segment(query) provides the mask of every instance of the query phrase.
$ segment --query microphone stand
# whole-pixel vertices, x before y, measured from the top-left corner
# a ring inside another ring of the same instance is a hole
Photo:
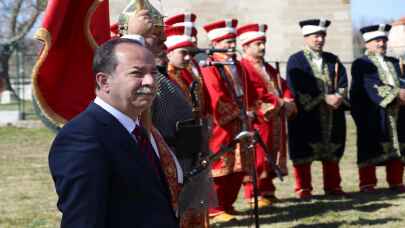
[[[252,158],[251,171],[253,190],[253,194],[254,206],[253,210],[255,226],[256,228],[260,228],[259,219],[258,196],[259,194],[257,177],[256,166],[256,153],[255,146],[256,140],[254,134],[250,145],[247,146],[247,152],[251,152]],[[247,115],[246,108],[248,101],[247,97],[248,93],[246,87],[245,89],[240,95],[235,87],[234,90],[236,96],[235,99],[237,102],[240,109],[240,117],[242,121],[241,128],[245,131],[249,130],[252,126],[249,126],[249,118]],[[241,88],[243,88],[243,84],[242,79],[246,80],[246,76],[242,78],[239,74],[238,77]],[[236,64],[236,57],[237,56],[233,55],[233,63]],[[245,80],[245,85],[248,83]]]
[[[233,151],[236,145],[242,138],[251,137],[251,133],[246,131],[242,131],[226,146],[222,146],[220,150],[219,151],[208,156],[200,161],[199,164],[184,176],[184,183],[186,184],[193,179],[192,178],[192,177],[197,175],[207,168],[208,168],[211,163],[217,160],[226,153],[229,152]]]
[[[253,189],[253,194],[254,204],[253,211],[254,217],[255,227],[258,228],[260,227],[259,220],[260,220],[259,217],[258,198],[258,194],[259,195],[257,179],[256,164],[256,154],[255,145],[257,141],[257,140],[254,134],[251,143],[248,147],[248,152],[250,152],[251,151],[253,163],[252,164],[251,172]]]
[[[259,220],[258,195],[259,194],[258,189],[257,177],[256,166],[256,155],[255,144],[259,144],[264,150],[266,155],[267,155],[267,159],[270,165],[273,169],[280,180],[283,181],[283,177],[281,169],[278,167],[273,158],[268,147],[264,142],[257,129],[254,129],[253,137],[251,142],[253,142],[249,145],[248,149],[252,151],[253,163],[252,174],[252,180],[254,199],[254,206],[253,210],[255,225],[256,228],[260,228]]]
[[[274,159],[272,155],[271,154],[270,150],[266,144],[264,142],[257,129],[255,129],[253,135],[253,136],[255,143],[258,143],[264,150],[266,154],[268,163],[275,172],[280,181],[283,181],[283,175],[281,170],[277,164],[276,164]]]
[[[259,144],[264,150],[267,156],[267,160],[279,179],[283,182],[283,175],[281,169],[277,165],[274,160],[267,145],[264,142],[256,128],[252,134],[252,132],[244,131],[240,132],[227,146],[222,146],[220,150],[217,153],[209,155],[206,159],[201,160],[199,164],[184,176],[184,185],[192,181],[192,178],[208,168],[211,163],[217,160],[226,153],[233,151],[236,144],[243,140],[247,138],[252,138],[250,145],[248,147],[248,151],[252,151],[254,162],[255,165],[255,154],[256,152],[254,148],[255,144]],[[254,211],[255,227],[258,228],[260,227],[259,221],[258,204],[257,172],[254,165],[254,169],[252,171],[252,179],[254,198]]]
[[[236,80],[235,83],[240,85],[240,89],[231,86],[227,81],[224,70],[223,65],[236,65],[235,56],[233,56],[232,61],[224,62],[213,62],[207,65],[212,65],[217,66],[221,77],[224,81],[229,91],[233,91],[235,100],[240,108],[240,117],[242,121],[241,126],[242,132],[240,133],[247,132],[249,135],[248,128],[248,118],[246,113],[247,97],[246,99],[247,91],[243,91],[241,79],[247,79],[245,78],[240,78],[240,74]],[[252,172],[251,170],[254,198],[254,207],[255,227],[258,228],[260,227],[259,221],[258,204],[258,188],[257,184],[256,161],[256,152],[254,147],[255,143],[253,138],[252,143],[246,148],[248,152],[252,151],[253,162],[252,163]],[[211,157],[218,159],[221,155],[222,149]],[[203,169],[207,167],[210,162],[205,160],[206,164],[201,163],[200,167]],[[236,143],[232,146],[236,145],[237,140],[232,140]],[[193,172],[188,173],[193,175]],[[198,167],[195,169],[198,170]]]

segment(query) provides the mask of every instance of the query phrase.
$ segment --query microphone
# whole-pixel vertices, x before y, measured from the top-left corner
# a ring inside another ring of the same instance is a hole
[[[199,66],[201,67],[216,66],[229,65],[233,65],[236,63],[233,61],[214,61],[206,60],[202,60],[200,61],[199,62]]]
[[[240,141],[248,138],[252,138],[254,135],[254,133],[247,131],[242,131],[232,140],[237,142],[235,144]]]
[[[220,150],[216,153],[210,155],[204,159],[195,167],[185,175],[185,183],[187,183],[194,176],[198,174],[207,168],[212,162],[217,160],[223,155],[227,152],[232,151],[233,151],[235,145],[241,141],[242,140],[252,137],[254,137],[254,133],[253,132],[245,131],[241,131],[239,134],[234,137],[230,143],[226,146],[222,146]]]
[[[208,48],[192,48],[194,49],[190,49],[189,52],[190,54],[195,55],[201,53],[205,53],[207,55],[212,55],[212,54],[217,52],[218,53],[235,53],[235,48],[224,49]]]

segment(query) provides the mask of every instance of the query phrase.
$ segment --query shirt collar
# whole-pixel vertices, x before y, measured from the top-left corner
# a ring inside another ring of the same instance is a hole
[[[138,124],[139,126],[139,120],[135,120],[135,121],[125,114],[120,111],[109,104],[105,102],[105,101],[98,97],[96,97],[94,101],[94,103],[98,105],[106,111],[115,117],[126,129],[129,133],[133,133],[132,132]]]

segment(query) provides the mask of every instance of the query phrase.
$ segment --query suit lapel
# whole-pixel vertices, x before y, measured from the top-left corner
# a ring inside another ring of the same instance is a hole
[[[111,148],[110,151],[116,153],[122,153],[123,156],[118,156],[122,159],[130,159],[121,161],[122,162],[128,162],[132,160],[136,163],[133,164],[138,166],[145,171],[143,174],[145,179],[153,180],[153,181],[164,194],[167,195],[167,187],[163,186],[164,181],[159,176],[154,173],[156,173],[154,169],[148,160],[145,154],[140,149],[132,135],[128,133],[124,126],[113,116],[102,108],[96,104],[92,103],[86,111],[90,112],[103,126],[105,128],[104,132],[100,133],[105,140],[104,142],[107,147]]]

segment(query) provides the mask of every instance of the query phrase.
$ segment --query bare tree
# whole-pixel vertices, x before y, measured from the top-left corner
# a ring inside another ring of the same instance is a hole
[[[0,0],[0,10],[1,14],[0,21],[0,80],[5,81],[5,89],[10,90],[15,94],[10,82],[9,67],[10,58],[15,51],[18,44],[22,42],[34,25],[47,3],[47,0]]]
[[[360,28],[356,26],[356,27],[353,28],[353,51],[354,57],[355,59],[361,57],[364,53],[365,49],[364,45],[364,41],[361,33],[360,32]]]

